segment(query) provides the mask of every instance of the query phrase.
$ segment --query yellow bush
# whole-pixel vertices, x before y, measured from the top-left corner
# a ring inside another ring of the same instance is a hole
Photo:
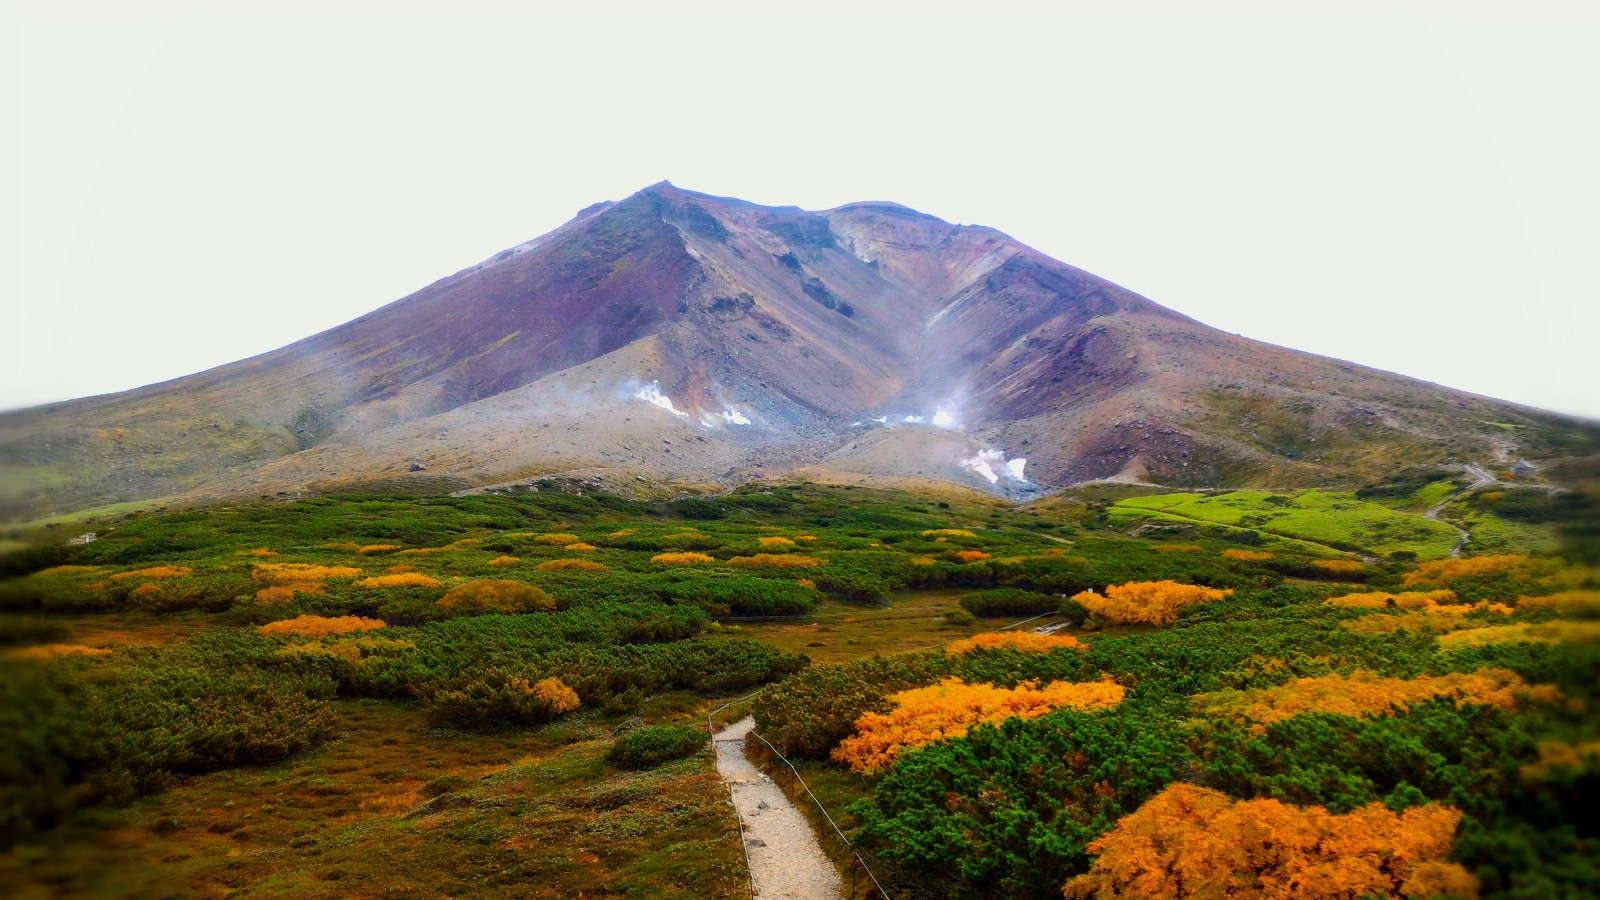
[[[41,576],[47,576],[61,574],[75,574],[97,571],[100,567],[96,566],[78,565],[61,565],[44,569],[34,573],[34,577]]]
[[[1109,586],[1105,597],[1090,590],[1077,594],[1072,599],[1097,618],[1116,624],[1141,623],[1164,625],[1174,623],[1180,609],[1190,604],[1220,600],[1228,595],[1229,591],[1169,581],[1131,582],[1121,585]]]
[[[1162,553],[1172,552],[1195,553],[1204,551],[1202,546],[1193,544],[1156,544],[1151,546],[1151,549]]]
[[[1086,645],[1069,635],[1049,635],[1026,631],[1009,631],[980,634],[945,646],[945,652],[954,655],[963,655],[977,649],[1002,649],[1029,652],[1047,652],[1062,648],[1085,649]]]
[[[759,537],[759,543],[764,548],[777,548],[792,547],[796,546],[795,541],[785,537],[777,536],[772,536],[768,537]]]
[[[1442,604],[1454,604],[1458,599],[1456,594],[1448,589],[1425,592],[1405,592],[1399,593],[1377,592],[1355,593],[1327,599],[1326,604],[1335,608],[1376,609],[1394,608],[1427,610],[1439,608]]]
[[[519,557],[503,555],[486,562],[488,566],[500,568],[513,565],[521,561]]]
[[[1408,586],[1434,586],[1446,584],[1456,578],[1501,572],[1508,572],[1526,566],[1530,561],[1527,556],[1518,554],[1443,559],[1421,563],[1416,569],[1405,576],[1403,583]]]
[[[609,533],[608,537],[615,539],[618,539],[626,537],[636,533],[636,529],[622,529]]]
[[[1531,779],[1540,778],[1557,771],[1581,769],[1600,763],[1600,741],[1583,741],[1575,744],[1563,741],[1543,741],[1538,746],[1538,759],[1533,763],[1523,766],[1521,770],[1522,777]]]
[[[237,555],[246,557],[261,558],[272,558],[278,556],[278,553],[266,548],[259,548],[239,551]]]
[[[802,534],[794,536],[794,540],[800,542],[813,542],[817,539],[814,535],[806,534]]]
[[[922,537],[956,537],[977,538],[978,536],[971,530],[946,528],[944,529],[931,529],[920,532]]]
[[[1194,709],[1204,716],[1255,722],[1254,729],[1259,732],[1265,725],[1307,712],[1326,712],[1358,717],[1391,714],[1396,707],[1444,695],[1456,695],[1463,701],[1516,710],[1521,695],[1542,701],[1559,700],[1560,692],[1552,686],[1527,685],[1520,676],[1510,670],[1489,668],[1470,673],[1452,673],[1441,676],[1422,676],[1412,679],[1383,677],[1368,671],[1355,671],[1348,676],[1334,675],[1295,679],[1281,686],[1249,690],[1225,690],[1193,697]]]
[[[543,701],[555,714],[563,714],[577,709],[580,705],[580,700],[575,691],[558,678],[549,677],[530,684],[527,679],[520,677],[513,677],[509,683],[511,688]]]
[[[306,594],[310,595],[323,593],[322,585],[315,583],[291,583],[280,585],[273,585],[259,590],[255,596],[257,602],[272,605],[285,605],[291,602],[297,594]]]
[[[668,565],[678,565],[712,563],[716,562],[715,558],[707,554],[695,552],[671,552],[654,555],[650,562]]]
[[[362,574],[361,570],[353,567],[329,566],[298,563],[262,563],[253,565],[253,576],[256,580],[279,584],[320,582],[325,580],[355,578]]]
[[[966,563],[978,561],[989,558],[990,554],[986,552],[977,550],[964,550],[954,553],[954,557],[962,562]]]
[[[509,580],[479,580],[460,585],[447,592],[436,604],[441,608],[451,612],[512,614],[535,612],[553,612],[556,607],[554,599],[541,589],[522,582]]]
[[[538,543],[551,546],[561,546],[574,543],[578,543],[580,539],[577,535],[568,533],[548,533],[538,535],[533,539]]]
[[[45,661],[67,656],[81,655],[86,656],[98,656],[110,654],[110,649],[92,647],[84,645],[53,643],[24,648],[13,652],[11,658],[35,661]]]
[[[421,573],[413,572],[403,572],[366,578],[356,583],[359,587],[373,589],[404,587],[438,587],[441,583],[437,579]]]
[[[1273,555],[1269,552],[1255,551],[1243,549],[1231,548],[1223,551],[1221,555],[1225,558],[1240,561],[1263,561],[1271,559]]]
[[[565,545],[563,549],[570,551],[586,552],[590,551],[594,551],[598,549],[595,545],[583,542],[574,542]]]
[[[357,553],[364,555],[388,552],[397,549],[397,545],[383,544],[373,544],[361,546],[357,549]]]
[[[1586,643],[1600,640],[1600,622],[1558,620],[1539,624],[1519,623],[1462,630],[1441,636],[1439,640],[1439,649],[1447,652],[1502,643]]]
[[[293,619],[269,623],[258,627],[258,633],[267,636],[321,637],[344,634],[359,631],[386,628],[386,623],[380,620],[352,616],[338,617],[325,617],[313,615],[304,615]]]
[[[816,584],[813,580],[805,578],[800,578],[794,582],[803,587],[814,589],[818,586]]]
[[[110,576],[112,580],[141,579],[152,580],[189,576],[193,570],[185,566],[173,566],[163,565],[138,570],[114,574]]]
[[[919,747],[932,742],[964,736],[973,724],[1001,722],[1012,717],[1031,719],[1063,707],[1085,710],[1105,709],[1121,702],[1126,691],[1119,685],[1108,681],[1079,683],[1059,681],[1038,689],[1035,682],[1024,682],[1011,689],[984,683],[969,684],[953,677],[932,686],[899,692],[887,698],[896,705],[889,714],[867,712],[855,722],[857,734],[841,742],[831,756],[858,773],[873,774],[890,765],[903,750]]]
[[[1600,591],[1578,590],[1537,597],[1522,597],[1516,603],[1518,610],[1550,609],[1565,614],[1582,614],[1587,615],[1600,614]]]
[[[584,559],[559,559],[543,562],[535,566],[536,570],[541,572],[570,571],[592,572],[607,571],[608,567],[603,564]]]
[[[1333,574],[1354,574],[1362,571],[1365,567],[1361,562],[1353,560],[1337,559],[1324,559],[1311,562],[1314,567]]]
[[[1414,807],[1397,814],[1376,802],[1345,814],[1333,814],[1321,806],[1297,807],[1269,798],[1236,801],[1219,791],[1181,782],[1170,785],[1087,847],[1096,857],[1088,873],[1069,879],[1062,888],[1066,900],[1233,898],[1244,900],[1343,900],[1355,897],[1418,897],[1448,895],[1476,900],[1478,882],[1465,868],[1448,860],[1462,813],[1439,803]]]
[[[746,557],[734,557],[727,562],[730,566],[749,568],[809,568],[823,565],[823,560],[814,557],[796,554],[766,554],[762,553]]]
[[[160,592],[160,587],[153,583],[147,582],[133,589],[129,595],[133,597],[141,597],[156,594]]]
[[[446,548],[416,548],[414,549],[401,550],[397,555],[424,555],[442,552]]]

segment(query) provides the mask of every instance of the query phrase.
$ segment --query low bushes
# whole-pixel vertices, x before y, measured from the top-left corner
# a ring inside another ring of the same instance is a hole
[[[544,590],[519,581],[493,579],[470,582],[453,588],[437,601],[438,607],[450,613],[463,614],[554,612],[556,605],[554,599]]]
[[[606,753],[606,761],[617,768],[635,770],[651,768],[669,761],[693,755],[707,747],[707,734],[698,728],[670,725],[658,725],[636,728],[619,737]]]

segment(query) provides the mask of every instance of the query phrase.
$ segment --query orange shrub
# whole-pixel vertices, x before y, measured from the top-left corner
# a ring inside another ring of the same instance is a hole
[[[421,548],[402,550],[396,555],[423,555],[441,552],[446,548]]]
[[[629,536],[636,533],[636,529],[633,529],[622,529],[609,533],[608,537],[618,539]]]
[[[451,612],[512,614],[534,612],[553,612],[556,607],[554,599],[541,589],[522,582],[510,580],[479,580],[460,585],[447,592],[437,603],[439,607]]]
[[[160,592],[160,587],[154,583],[146,582],[133,589],[129,595],[133,597],[141,597],[156,594]]]
[[[1478,883],[1465,868],[1448,860],[1462,813],[1445,805],[1427,804],[1396,814],[1377,802],[1339,816],[1320,806],[1296,807],[1274,799],[1236,801],[1221,792],[1185,783],[1174,783],[1118,822],[1114,828],[1090,844],[1088,850],[1097,855],[1088,873],[1069,879],[1062,889],[1066,900],[1217,898],[1339,900],[1361,896],[1418,897],[1447,894],[1476,899]]]
[[[1364,566],[1360,561],[1340,559],[1314,560],[1311,566],[1333,574],[1353,574],[1363,571]]]
[[[565,545],[563,549],[570,551],[580,551],[585,552],[590,551],[594,551],[598,549],[595,545],[583,542],[576,542]]]
[[[983,551],[975,550],[966,550],[955,552],[954,557],[963,562],[974,562],[989,558],[990,554]]]
[[[258,627],[258,633],[267,636],[277,636],[320,637],[345,634],[357,631],[385,628],[387,623],[379,620],[350,616],[332,618],[312,615],[304,615],[293,619],[269,623]]]
[[[1458,599],[1456,594],[1448,589],[1424,592],[1403,592],[1399,593],[1377,592],[1356,593],[1330,598],[1325,601],[1327,605],[1337,608],[1372,609],[1397,608],[1401,609],[1434,610],[1445,604],[1454,604]]]
[[[1264,561],[1272,558],[1272,554],[1268,552],[1256,551],[1234,548],[1223,550],[1222,554],[1224,558],[1241,561]]]
[[[558,559],[544,562],[535,566],[536,570],[541,572],[570,571],[592,572],[607,571],[608,567],[603,564],[584,559]]]
[[[1026,631],[1007,631],[980,634],[968,639],[957,641],[945,646],[945,652],[954,655],[963,655],[977,649],[1002,649],[1029,652],[1047,652],[1064,648],[1085,649],[1085,645],[1071,635],[1049,635]]]
[[[96,566],[77,565],[62,565],[44,569],[34,573],[34,576],[45,576],[61,574],[75,574],[95,571],[101,567]]]
[[[1600,612],[1600,591],[1588,590],[1578,590],[1537,597],[1520,597],[1516,605],[1519,610],[1550,609],[1560,613],[1593,615]]]
[[[580,699],[575,691],[558,678],[549,677],[530,684],[527,679],[520,677],[513,677],[509,684],[511,689],[528,695],[544,702],[556,714],[563,714],[577,709],[580,705]]]
[[[806,534],[794,535],[794,541],[805,542],[814,542],[816,539],[814,535]]]
[[[943,529],[931,529],[922,531],[920,536],[927,537],[956,537],[977,538],[978,536],[973,531],[962,529],[945,528]]]
[[[373,589],[404,587],[436,587],[442,584],[438,580],[422,573],[412,572],[403,572],[366,578],[356,583],[359,587]]]
[[[323,593],[321,585],[316,583],[290,583],[281,585],[273,585],[259,590],[255,596],[257,602],[272,605],[285,605],[292,602],[296,594],[319,594]]]
[[[775,548],[792,547],[796,546],[795,541],[785,537],[776,536],[758,538],[760,545],[764,548]]]
[[[1105,597],[1090,590],[1077,594],[1072,599],[1097,618],[1115,624],[1138,623],[1165,625],[1173,623],[1182,607],[1190,604],[1220,600],[1228,595],[1229,591],[1169,581],[1131,582],[1121,585],[1108,586]]]
[[[1281,686],[1249,690],[1225,690],[1193,697],[1194,709],[1204,716],[1253,721],[1258,732],[1266,725],[1306,712],[1326,712],[1358,717],[1391,714],[1395,708],[1437,696],[1456,695],[1463,701],[1516,710],[1521,694],[1540,701],[1558,700],[1561,694],[1553,685],[1532,686],[1511,670],[1487,668],[1470,673],[1454,673],[1410,679],[1382,677],[1368,671],[1355,671],[1348,676],[1334,675],[1295,679]]]
[[[265,548],[259,548],[239,551],[237,555],[246,557],[261,558],[271,558],[280,555],[276,552]]]
[[[132,571],[114,574],[110,576],[112,580],[121,580],[138,578],[149,580],[172,578],[187,576],[192,573],[192,569],[184,566],[170,566],[164,565]]]
[[[92,647],[84,645],[53,643],[24,648],[14,651],[10,656],[15,659],[37,661],[45,661],[68,656],[99,656],[111,653],[109,649]]]
[[[325,580],[355,578],[362,574],[361,570],[353,567],[327,566],[298,563],[262,563],[253,565],[253,576],[256,580],[279,584],[320,582]]]
[[[397,549],[397,545],[383,544],[362,545],[357,549],[357,553],[363,555],[388,552]]]
[[[986,683],[968,684],[954,677],[932,686],[899,692],[887,698],[896,705],[889,714],[866,712],[855,722],[857,734],[842,741],[831,756],[858,773],[873,774],[890,765],[902,751],[941,740],[964,736],[974,724],[1000,722],[1013,717],[1033,719],[1065,706],[1083,710],[1105,709],[1121,702],[1125,692],[1121,686],[1108,681],[1079,683],[1060,681],[1038,689],[1035,682],[1024,682],[1011,690]]]
[[[806,578],[799,578],[795,583],[803,587],[808,588],[815,589],[817,585],[813,580]]]
[[[1588,643],[1600,640],[1600,622],[1558,620],[1538,624],[1520,623],[1475,628],[1459,631],[1439,637],[1439,647],[1441,651],[1449,652],[1476,647],[1507,643]]]
[[[734,557],[727,562],[730,566],[750,568],[809,568],[823,565],[823,560],[814,557],[796,554],[766,554],[762,553],[746,557]]]
[[[504,567],[516,564],[522,560],[518,557],[506,555],[502,555],[487,562],[487,565],[493,567]]]
[[[1408,586],[1435,586],[1445,584],[1457,578],[1500,572],[1506,572],[1526,566],[1529,562],[1528,556],[1517,554],[1443,559],[1421,563],[1416,569],[1405,576],[1403,583]]]
[[[716,562],[715,558],[707,554],[695,552],[669,552],[655,555],[651,558],[651,562],[669,565],[678,565],[712,563]]]
[[[533,539],[538,543],[551,546],[561,546],[580,542],[580,538],[577,535],[569,533],[547,533],[538,535]]]

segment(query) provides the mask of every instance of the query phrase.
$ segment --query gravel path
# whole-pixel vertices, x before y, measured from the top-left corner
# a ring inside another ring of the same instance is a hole
[[[754,719],[748,716],[717,734],[714,739],[719,774],[731,787],[734,804],[742,822],[756,895],[764,900],[836,900],[842,896],[842,883],[838,871],[822,850],[808,821],[787,799],[780,788],[758,770],[743,754],[744,736],[754,727]]]

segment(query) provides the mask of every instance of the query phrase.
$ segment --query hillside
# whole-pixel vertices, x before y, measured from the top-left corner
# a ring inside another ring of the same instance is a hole
[[[595,204],[553,232],[506,251],[354,321],[258,357],[147,388],[0,415],[0,514],[13,521],[149,498],[209,499],[284,496],[354,488],[427,492],[464,489],[559,473],[597,478],[614,488],[734,484],[795,469],[820,480],[951,481],[1019,497],[1099,477],[1136,478],[1180,487],[1350,484],[1403,465],[1468,459],[1489,464],[1594,451],[1597,431],[1589,424],[1223,333],[1033,250],[992,228],[956,225],[891,203],[856,203],[818,213],[696,194],[662,182],[615,203]]]

